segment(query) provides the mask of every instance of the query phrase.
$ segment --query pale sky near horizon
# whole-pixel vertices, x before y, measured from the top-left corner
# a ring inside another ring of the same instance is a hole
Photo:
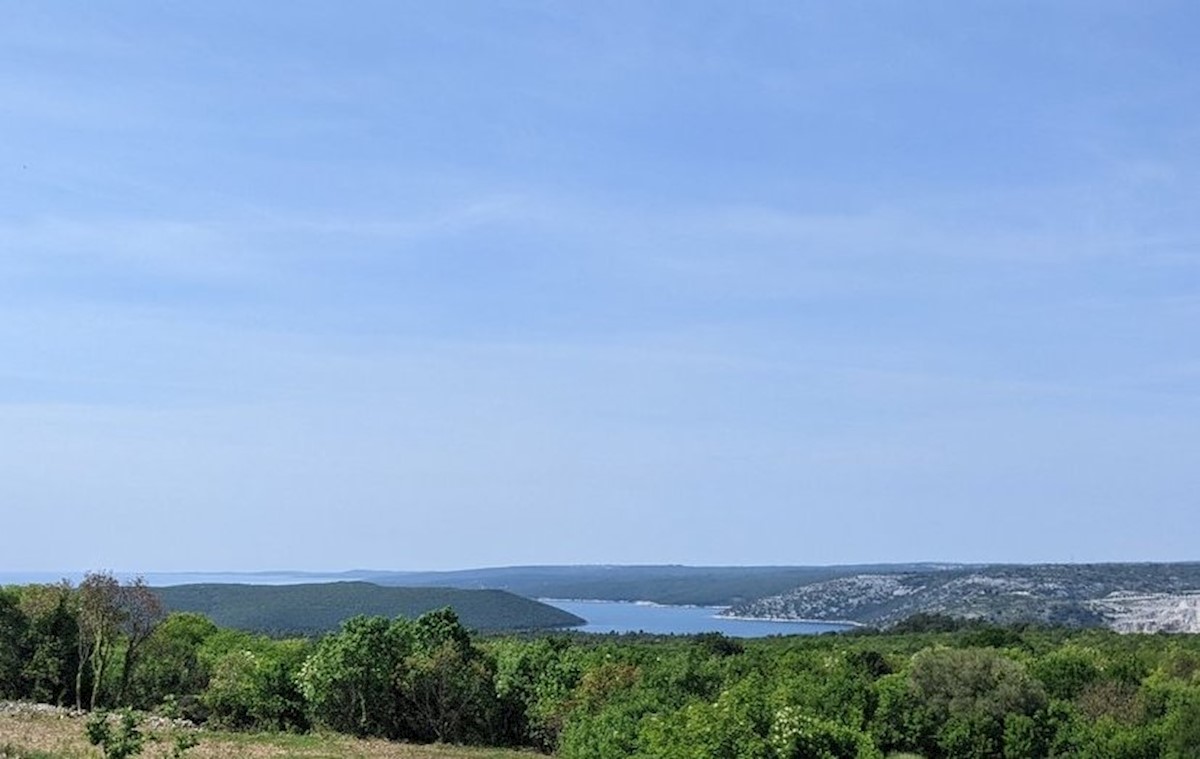
[[[71,3],[30,1],[0,3],[0,570],[432,569],[538,563],[820,564],[921,560],[1020,561],[1195,560],[1200,464],[1200,4],[1185,2],[505,2]]]

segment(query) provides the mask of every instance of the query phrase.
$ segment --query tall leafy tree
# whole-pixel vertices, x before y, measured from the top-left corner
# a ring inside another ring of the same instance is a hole
[[[392,622],[382,617],[357,616],[345,622],[339,631],[322,639],[299,673],[300,687],[309,704],[314,722],[335,730],[357,734],[395,738],[406,737],[397,687],[401,679],[405,658],[412,649],[411,625],[401,620]]]
[[[84,705],[83,697],[85,670],[90,670],[91,688],[86,704],[89,709],[94,709],[99,703],[101,690],[113,656],[122,621],[122,612],[120,604],[120,582],[109,572],[89,572],[80,584],[77,591],[79,612],[78,667],[76,678],[76,707],[82,709]]]
[[[511,743],[530,743],[547,753],[552,753],[557,747],[565,718],[571,707],[571,697],[581,675],[580,657],[566,637],[557,637],[523,641],[504,641],[492,645],[497,667],[495,686],[502,722],[498,727]]]
[[[497,712],[494,684],[495,668],[491,660],[471,645],[461,646],[451,639],[429,646],[422,646],[406,660],[404,676],[405,693],[416,738],[444,742],[477,742],[492,733],[491,726]]]
[[[29,585],[21,589],[20,606],[28,621],[26,649],[28,656],[21,673],[27,685],[26,696],[35,701],[62,705],[75,700],[74,682],[78,669],[78,640],[79,636],[77,600],[69,583],[64,582],[53,585]]]
[[[26,650],[28,621],[19,606],[19,595],[13,590],[0,587],[0,697],[15,698],[23,696],[22,669],[28,654]]]
[[[208,667],[201,661],[200,650],[205,641],[218,632],[217,626],[203,615],[186,611],[169,614],[147,639],[142,649],[138,669],[131,674],[130,699],[138,708],[149,708],[161,703],[168,697],[181,697],[199,694],[208,683]]]
[[[124,637],[125,645],[116,700],[122,704],[126,703],[131,676],[138,662],[143,645],[165,617],[165,610],[160,600],[153,590],[147,586],[143,578],[139,578],[120,587],[117,596],[119,628]]]

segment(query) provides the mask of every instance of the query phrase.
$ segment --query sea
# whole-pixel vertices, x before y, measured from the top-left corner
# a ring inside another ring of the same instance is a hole
[[[849,624],[818,622],[728,618],[718,616],[726,607],[667,605],[642,602],[550,599],[541,597],[540,601],[567,611],[586,620],[587,624],[573,629],[584,632],[609,633],[692,634],[718,632],[731,637],[753,638],[780,635],[807,635],[842,631],[852,628]]]

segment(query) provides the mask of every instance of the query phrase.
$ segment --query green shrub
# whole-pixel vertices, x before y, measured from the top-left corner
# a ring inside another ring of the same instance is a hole
[[[85,723],[86,735],[92,744],[100,747],[106,759],[126,759],[141,753],[145,739],[139,728],[139,720],[130,709],[121,711],[116,727],[111,723],[108,712],[102,711],[94,712]]]

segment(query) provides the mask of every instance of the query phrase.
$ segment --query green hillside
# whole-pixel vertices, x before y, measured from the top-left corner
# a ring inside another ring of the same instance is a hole
[[[156,588],[156,592],[168,610],[203,613],[220,626],[274,634],[317,634],[336,629],[344,620],[359,614],[414,618],[425,612],[447,606],[452,607],[465,627],[481,631],[563,628],[581,624],[585,621],[560,609],[501,590],[470,590],[434,587],[385,587],[365,582],[338,582],[334,583],[287,585],[197,584]]]
[[[354,572],[354,578],[385,585],[416,587],[432,585],[465,588],[498,588],[532,598],[557,598],[632,601],[642,600],[665,604],[730,605],[785,592],[798,586],[869,572],[920,571],[935,566],[927,564],[905,564],[901,565],[704,567],[672,565],[598,565],[505,567],[433,572]]]

